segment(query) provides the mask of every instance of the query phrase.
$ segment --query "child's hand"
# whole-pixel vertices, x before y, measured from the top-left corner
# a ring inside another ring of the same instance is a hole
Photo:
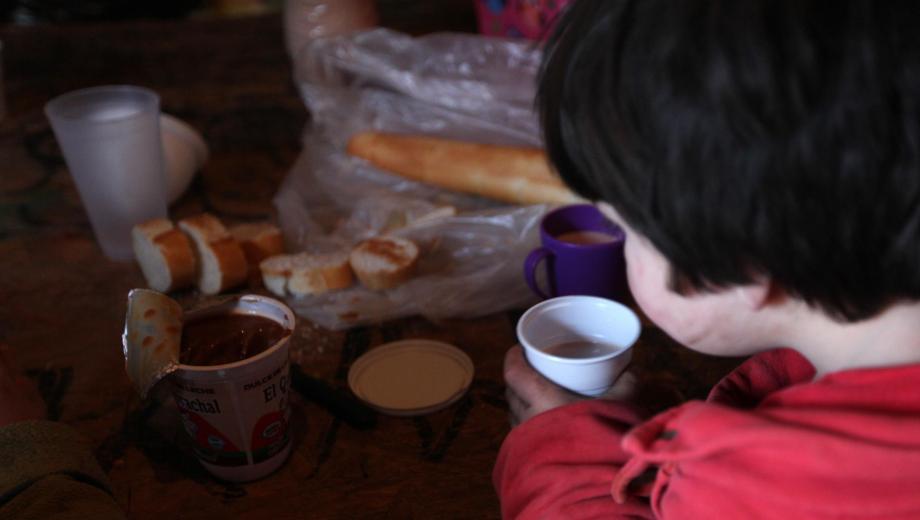
[[[522,347],[515,345],[506,354],[504,365],[504,376],[507,387],[506,392],[512,426],[516,426],[534,416],[558,407],[589,398],[569,391],[548,380],[532,368],[524,356]],[[608,391],[599,398],[624,400],[629,398],[635,385],[635,377],[630,373],[624,373]]]
[[[0,344],[0,427],[20,421],[34,419],[42,419],[45,415],[45,406],[35,386],[28,379],[23,376],[13,361],[7,345]]]
[[[509,406],[511,425],[515,426],[540,413],[580,400],[585,399],[553,383],[534,370],[525,358],[521,345],[515,345],[506,354],[504,365],[504,378],[507,386],[506,391],[506,396]]]

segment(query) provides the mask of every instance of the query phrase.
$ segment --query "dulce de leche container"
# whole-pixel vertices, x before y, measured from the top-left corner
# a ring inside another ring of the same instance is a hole
[[[188,313],[184,319],[188,323],[218,314],[244,314],[261,316],[280,324],[285,332],[277,342],[259,354],[233,363],[205,366],[181,364],[170,376],[173,393],[185,430],[191,439],[195,453],[201,464],[216,477],[227,481],[242,482],[255,480],[270,474],[282,465],[291,451],[291,441],[289,429],[290,410],[288,397],[289,385],[289,341],[295,325],[294,314],[285,304],[273,299],[255,295],[245,295],[227,302]]]

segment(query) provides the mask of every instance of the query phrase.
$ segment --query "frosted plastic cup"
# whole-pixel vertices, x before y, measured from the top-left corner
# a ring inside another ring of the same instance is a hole
[[[582,395],[599,396],[610,388],[631,360],[633,343],[638,339],[641,329],[641,325],[635,313],[626,306],[611,300],[590,296],[564,296],[543,301],[527,310],[520,319],[517,326],[518,339],[531,366],[545,377],[562,387]]]
[[[131,228],[136,224],[154,218],[165,217],[167,213],[166,182],[163,164],[159,123],[159,97],[151,90],[133,86],[101,86],[74,91],[55,98],[46,104],[45,110],[90,220],[96,239],[105,255],[114,260],[132,260]]]
[[[233,363],[209,366],[180,365],[169,377],[172,384],[172,390],[185,430],[192,442],[194,452],[202,466],[218,479],[235,482],[252,481],[269,475],[283,464],[291,451],[289,391],[289,341],[295,325],[294,315],[286,305],[274,299],[253,295],[246,295],[219,305],[188,313],[184,321],[192,321],[211,315],[229,313],[252,314],[268,318],[282,325],[288,333],[274,345],[258,355]]]

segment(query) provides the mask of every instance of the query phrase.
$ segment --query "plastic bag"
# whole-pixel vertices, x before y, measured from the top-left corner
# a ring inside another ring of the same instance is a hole
[[[332,330],[418,314],[434,319],[477,316],[532,304],[536,299],[525,284],[521,269],[527,253],[539,244],[539,222],[548,208],[544,206],[513,206],[429,186],[378,170],[344,151],[351,135],[370,129],[502,144],[539,146],[540,140],[533,104],[534,80],[539,60],[538,50],[529,43],[458,34],[438,34],[414,38],[382,28],[346,36],[316,40],[302,49],[295,61],[296,82],[313,117],[304,134],[304,149],[274,199],[285,238],[294,250],[314,252],[348,251],[359,240],[389,232],[415,241],[422,249],[417,272],[409,282],[388,291],[372,291],[357,285],[349,289],[287,301],[296,313]]]

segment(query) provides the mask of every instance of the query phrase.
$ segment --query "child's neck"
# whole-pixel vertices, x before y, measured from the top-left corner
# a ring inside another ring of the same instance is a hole
[[[894,305],[875,317],[855,323],[836,322],[823,314],[807,308],[800,308],[788,338],[790,345],[811,361],[817,370],[816,379],[826,374],[850,369],[893,366],[920,363],[920,303]]]

